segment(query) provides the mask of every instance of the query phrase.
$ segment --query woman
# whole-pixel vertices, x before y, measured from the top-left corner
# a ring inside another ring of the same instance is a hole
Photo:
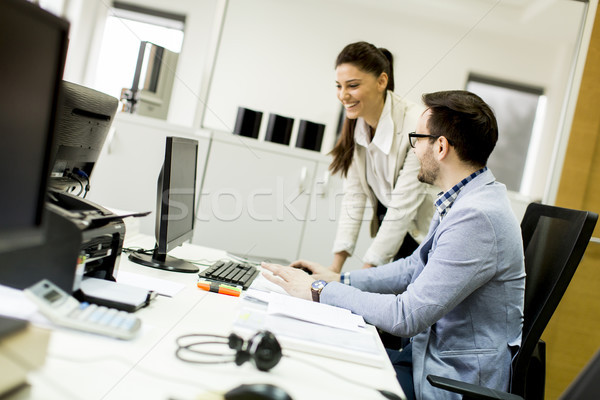
[[[414,130],[423,108],[394,95],[393,58],[390,52],[365,42],[358,42],[346,46],[338,56],[336,62],[336,73],[337,95],[346,110],[346,117],[340,138],[332,151],[333,161],[330,166],[332,173],[339,173],[346,178],[339,222],[334,247],[334,259],[330,269],[339,273],[347,257],[353,253],[362,220],[367,198],[372,206],[371,235],[374,239],[363,258],[365,268],[380,265],[411,254],[416,248],[427,232],[433,211],[432,187],[416,180],[421,166],[410,146],[407,134]]]

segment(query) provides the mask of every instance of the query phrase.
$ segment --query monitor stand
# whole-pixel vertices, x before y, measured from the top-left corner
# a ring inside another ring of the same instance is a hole
[[[199,268],[190,262],[163,254],[158,253],[157,253],[156,249],[152,255],[139,252],[134,252],[129,255],[129,260],[142,265],[150,267],[174,272],[193,273],[199,272]]]

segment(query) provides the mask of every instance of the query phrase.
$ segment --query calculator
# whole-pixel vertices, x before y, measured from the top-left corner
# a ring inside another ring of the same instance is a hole
[[[141,320],[127,312],[115,309],[79,301],[48,280],[45,279],[24,290],[25,295],[33,301],[39,308],[40,312],[54,323],[61,326],[123,339],[132,339],[141,328]]]

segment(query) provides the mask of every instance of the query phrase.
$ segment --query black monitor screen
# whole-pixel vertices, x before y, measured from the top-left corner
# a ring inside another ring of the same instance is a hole
[[[194,225],[194,212],[197,156],[198,148],[197,141],[183,138],[168,137],[166,142],[165,161],[158,181],[157,194],[157,215],[156,234],[158,247],[161,252],[167,252],[191,238]]]
[[[117,98],[84,86],[63,80],[61,99],[57,120],[57,124],[51,156],[51,176],[49,185],[52,189],[71,193],[85,197],[90,188],[89,183],[93,168],[99,156],[117,110],[119,102]]]
[[[157,193],[156,223],[155,228],[157,243],[152,255],[139,252],[130,255],[131,260],[140,264],[156,268],[179,272],[198,272],[198,268],[194,265],[185,261],[167,255],[168,252],[192,238],[195,218],[196,180],[196,172],[198,149],[198,141],[191,139],[172,137],[167,137],[166,141],[164,162],[158,178]]]
[[[43,238],[43,231],[41,226],[50,160],[50,150],[55,124],[55,116],[66,54],[69,23],[23,0],[1,0],[0,5],[0,87],[2,91],[0,99],[0,133],[2,137],[0,148],[0,170],[3,176],[3,190],[0,199],[0,252],[40,243]]]

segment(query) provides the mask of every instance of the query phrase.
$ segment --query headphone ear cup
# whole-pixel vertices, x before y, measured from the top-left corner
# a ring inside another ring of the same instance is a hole
[[[228,340],[228,344],[229,348],[238,351],[240,351],[244,345],[244,339],[239,336],[233,333],[231,335],[230,333]]]
[[[251,359],[251,354],[246,350],[239,350],[236,352],[235,359],[235,363],[238,367],[239,366],[243,364],[247,361]]]
[[[250,355],[253,360],[256,367],[262,371],[267,371],[276,366],[282,357],[282,350],[280,345],[274,335],[274,334],[268,331],[261,331],[251,339],[248,347],[250,350]],[[257,339],[259,343],[255,343]]]

